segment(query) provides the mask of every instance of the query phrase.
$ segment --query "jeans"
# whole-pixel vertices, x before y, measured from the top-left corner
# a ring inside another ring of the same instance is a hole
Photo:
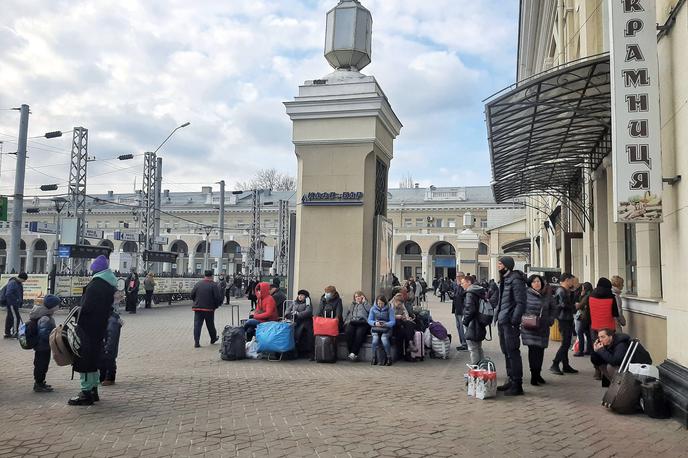
[[[146,290],[145,293],[145,308],[151,308],[151,306],[153,295],[153,290]]]
[[[562,341],[560,347],[557,352],[553,362],[558,365],[559,363],[563,363],[565,367],[569,365],[569,361],[568,354],[571,344],[574,327],[574,323],[573,320],[558,320],[559,326],[559,330],[561,335]]]
[[[34,379],[36,383],[43,383],[45,382],[51,356],[51,349],[45,350],[35,351],[34,360]]]
[[[480,361],[484,359],[484,351],[482,347],[482,341],[475,341],[467,340],[467,346],[470,353],[471,365],[477,365]]]
[[[248,341],[252,340],[255,335],[255,333],[257,326],[261,323],[259,320],[251,318],[252,319],[248,319],[244,325],[244,330],[246,334],[246,341]]]
[[[462,346],[466,346],[467,342],[465,336],[465,329],[462,323],[463,317],[462,315],[455,315],[456,325],[458,331],[460,344]]]
[[[593,352],[592,346],[591,323],[587,321],[580,320],[576,320],[576,332],[579,343],[579,353],[583,353],[589,355]]]
[[[194,340],[196,344],[199,344],[200,340],[201,331],[203,323],[205,323],[212,342],[217,339],[217,332],[215,328],[214,321],[214,312],[202,311],[194,311]]]
[[[227,305],[231,303],[230,302],[231,294],[232,290],[228,288],[224,291],[226,302]]]
[[[522,384],[523,371],[522,362],[520,351],[520,328],[513,326],[510,324],[498,324],[498,332],[500,343],[500,348],[505,357],[506,370],[509,380],[517,384]]]
[[[372,357],[375,358],[377,357],[377,351],[379,344],[380,340],[382,340],[382,344],[385,352],[386,357],[390,358],[392,357],[391,350],[390,335],[390,331],[386,332],[372,332]]]
[[[19,312],[19,305],[7,305],[7,314],[5,324],[5,335],[17,335],[19,325],[22,321]]]
[[[542,369],[543,362],[545,349],[542,347],[532,345],[528,345],[528,355],[529,365],[531,373],[536,374],[540,374]]]
[[[345,332],[348,352],[358,355],[363,344],[370,329],[370,326],[365,322],[351,322],[345,327]]]

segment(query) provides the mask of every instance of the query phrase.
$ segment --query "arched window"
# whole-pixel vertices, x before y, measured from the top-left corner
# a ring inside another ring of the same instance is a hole
[[[485,243],[481,243],[479,244],[478,253],[480,255],[488,255],[489,253],[489,248]]]

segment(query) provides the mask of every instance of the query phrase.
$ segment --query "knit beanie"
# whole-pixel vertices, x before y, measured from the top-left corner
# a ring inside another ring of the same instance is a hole
[[[515,267],[515,263],[513,258],[510,256],[504,256],[500,258],[499,259],[499,263],[500,262],[505,266],[507,270],[512,271],[513,271]]]
[[[55,307],[60,306],[59,305],[61,301],[59,297],[55,295],[46,295],[43,299],[43,304],[46,308],[51,309]]]
[[[105,270],[109,268],[109,262],[108,258],[103,255],[100,255],[93,261],[91,265],[91,269],[93,273],[97,273]]]
[[[597,284],[597,288],[611,290],[612,288],[612,284],[610,280],[604,277],[602,277],[598,280]]]
[[[306,290],[299,290],[297,294],[298,295],[304,295],[306,297],[310,297],[310,293]]]
[[[278,288],[280,288],[280,284],[281,282],[279,278],[275,277],[272,281],[271,287]]]

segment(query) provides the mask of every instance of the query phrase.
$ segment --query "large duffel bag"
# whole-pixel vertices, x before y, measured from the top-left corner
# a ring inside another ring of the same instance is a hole
[[[246,357],[246,353],[245,349],[246,345],[245,334],[242,327],[225,326],[222,335],[222,342],[220,350],[221,359],[231,361],[245,359]]]
[[[292,323],[286,322],[273,322],[260,323],[257,327],[256,332],[256,338],[258,345],[258,352],[263,353],[283,353],[291,351],[295,348],[294,330]]]
[[[635,413],[640,409],[641,383],[635,375],[628,371],[628,367],[638,347],[639,343],[637,339],[633,339],[630,344],[619,370],[611,382],[602,400],[602,405],[620,414],[631,414]]]

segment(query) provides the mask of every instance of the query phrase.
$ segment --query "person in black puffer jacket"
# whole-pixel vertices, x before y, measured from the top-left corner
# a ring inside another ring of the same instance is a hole
[[[570,348],[575,327],[574,321],[575,306],[572,289],[574,276],[568,273],[563,273],[560,279],[559,286],[555,294],[555,301],[558,324],[560,333],[562,338],[560,347],[557,352],[549,371],[560,376],[566,373],[573,374],[579,372],[570,366],[568,354]],[[558,366],[562,362],[562,369]]]
[[[463,317],[462,324],[465,328],[465,336],[467,343],[467,347],[470,353],[471,364],[476,365],[484,358],[484,352],[482,346],[482,342],[486,336],[486,326],[480,322],[480,300],[487,300],[487,292],[482,286],[475,284],[475,276],[467,275],[462,278],[462,286],[465,292]]]
[[[527,281],[527,300],[526,309],[523,315],[533,315],[539,317],[539,328],[535,329],[521,328],[521,337],[523,345],[528,346],[528,357],[531,376],[531,385],[536,386],[547,383],[541,376],[541,371],[544,358],[544,352],[548,345],[549,341],[550,327],[553,323],[555,318],[554,300],[551,291],[541,275],[535,274],[529,277]]]
[[[498,391],[504,391],[506,396],[523,395],[522,383],[523,371],[520,350],[520,321],[526,307],[526,292],[525,275],[522,271],[514,271],[515,263],[512,257],[504,256],[496,263],[500,274],[500,300],[496,311],[501,352],[505,355],[506,369],[508,379],[506,383],[498,387]]]
[[[598,334],[598,338],[593,345],[594,352],[591,356],[591,362],[597,368],[599,368],[602,374],[602,386],[607,387],[620,367],[631,343],[631,339],[629,335],[617,332],[613,329],[605,329],[600,330]],[[643,364],[652,364],[652,359],[650,353],[639,343],[637,348],[631,359],[630,363]]]

